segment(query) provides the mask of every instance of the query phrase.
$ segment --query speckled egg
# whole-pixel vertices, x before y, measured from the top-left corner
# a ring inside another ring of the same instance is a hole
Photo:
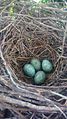
[[[40,70],[41,66],[41,62],[38,60],[40,59],[34,58],[31,60],[31,63],[35,69],[36,71]]]
[[[46,78],[46,76],[44,72],[42,71],[38,71],[35,75],[34,79],[34,83],[38,85],[39,85],[43,84]]]
[[[53,67],[52,63],[48,60],[46,59],[42,61],[42,68],[46,73],[47,71],[47,73],[52,71]]]
[[[35,75],[35,71],[34,67],[30,64],[25,64],[23,68],[25,75],[30,76],[28,77],[33,77]]]

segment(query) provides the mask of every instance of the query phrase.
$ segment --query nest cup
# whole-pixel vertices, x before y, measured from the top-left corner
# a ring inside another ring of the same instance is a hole
[[[53,20],[48,18],[46,20],[46,17],[52,15],[51,17],[53,17],[52,11],[51,9],[50,13],[48,8],[48,10],[45,9],[45,11],[43,6],[40,6],[37,8],[38,12],[35,10],[31,11],[30,7],[31,6],[26,4],[25,2],[26,9],[21,10],[20,15],[16,15],[15,18],[14,24],[11,24],[5,32],[5,37],[3,41],[2,42],[2,50],[3,56],[6,62],[10,68],[11,69],[9,69],[14,78],[15,82],[18,81],[18,84],[20,81],[23,85],[23,83],[27,84],[32,85],[32,81],[31,78],[26,77],[23,72],[23,67],[25,63],[29,63],[32,58],[38,58],[41,62],[43,59],[47,59],[49,60],[53,63],[54,67],[54,72],[53,72],[49,75],[47,79],[43,85],[46,85],[52,82],[53,80],[53,83],[56,79],[56,75],[58,67],[59,69],[59,63],[57,63],[57,59],[58,59],[60,54],[63,53],[58,49],[63,43],[62,41],[63,37],[63,31],[61,25],[57,25],[60,24],[60,21]],[[10,23],[11,19],[9,19],[7,23]],[[48,11],[49,13],[49,14],[47,16]],[[43,11],[44,11],[46,13],[43,13]],[[51,22],[53,23],[55,24],[51,24]],[[56,15],[55,13],[54,16]],[[31,16],[30,14],[31,12]],[[59,15],[58,17],[60,17]],[[57,66],[57,69],[56,68]],[[16,79],[18,80],[15,80]]]
[[[32,79],[24,75],[23,68],[24,64],[28,63],[30,62],[32,58],[38,58],[41,62],[43,59],[47,59],[50,60],[53,64],[56,69],[56,64],[58,56],[57,53],[53,47],[56,47],[54,46],[58,40],[57,38],[56,41],[53,35],[52,36],[53,30],[50,32],[50,29],[47,30],[46,26],[43,31],[39,28],[41,27],[36,28],[36,27],[33,23],[33,27],[32,25],[28,25],[31,23],[25,23],[22,19],[22,15],[19,22],[17,18],[17,20],[15,24],[14,25],[14,26],[11,25],[6,32],[7,34],[3,47],[3,55],[7,63],[12,70],[15,75],[13,76],[15,80],[17,76],[18,82],[18,83],[20,82],[28,84],[31,84],[32,86]],[[49,83],[53,80],[55,80],[54,75],[55,77],[55,69],[54,72],[49,75],[47,79],[43,85],[47,85]],[[55,40],[55,44],[53,44],[54,42]],[[52,41],[52,45],[51,43]]]

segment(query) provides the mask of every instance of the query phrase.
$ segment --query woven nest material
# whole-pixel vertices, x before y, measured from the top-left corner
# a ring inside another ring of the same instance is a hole
[[[9,16],[7,11],[5,12],[1,12],[0,24],[1,22],[0,29],[0,37],[1,35],[0,42],[0,92],[0,114],[1,118],[5,118],[1,115],[5,115],[6,109],[10,114],[11,112],[10,116],[15,117],[17,119],[63,119],[67,119],[67,12],[62,10],[62,9],[50,7],[47,5],[39,5],[35,11],[31,11],[29,3],[24,2],[24,6],[21,2],[18,6],[20,5],[22,9],[21,9],[17,11],[21,11],[19,13],[15,13],[15,18],[14,20]],[[32,57],[35,57],[41,60],[45,58],[49,59],[53,62],[54,66],[54,72],[50,74],[46,81],[43,85],[39,86],[35,85],[32,84],[31,80],[28,80],[24,75],[22,71],[22,66],[26,63],[30,61]],[[5,111],[2,110],[4,109]]]

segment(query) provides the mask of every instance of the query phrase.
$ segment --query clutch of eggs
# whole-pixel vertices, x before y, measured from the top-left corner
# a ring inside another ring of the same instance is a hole
[[[45,59],[42,61],[42,64],[39,59],[35,58],[33,58],[29,64],[25,64],[23,68],[24,72],[25,75],[29,77],[32,77],[35,84],[38,85],[39,85],[43,84],[46,78],[46,73],[50,73],[53,69],[53,65],[52,64],[49,60]]]

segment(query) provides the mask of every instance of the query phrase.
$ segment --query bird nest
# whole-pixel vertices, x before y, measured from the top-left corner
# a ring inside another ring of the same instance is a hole
[[[13,19],[9,16],[7,11],[5,12],[2,11],[0,21],[1,25],[0,26],[0,36],[1,34],[0,43],[1,43],[0,48],[0,63],[1,67],[0,68],[0,103],[1,111],[0,115],[2,116],[2,112],[5,115],[6,112],[11,113],[10,115],[7,114],[8,118],[10,116],[15,116],[16,118],[23,119],[54,119],[67,118],[66,113],[67,115],[67,108],[66,110],[67,104],[67,99],[66,95],[67,91],[67,51],[66,47],[67,47],[66,42],[67,44],[67,12],[62,10],[62,9],[57,8],[49,7],[49,3],[48,5],[44,5],[42,4],[37,6],[36,10],[31,11],[30,4],[25,2],[24,1],[25,4],[20,3],[20,6],[22,6],[22,10],[17,10],[20,12],[18,13],[14,13],[15,18]],[[52,62],[54,66],[54,72],[50,74],[44,84],[39,86],[35,85],[32,84],[31,79],[29,81],[28,79],[24,74],[21,68],[25,65],[23,64],[30,62],[30,60],[34,57],[42,60],[46,58],[52,61]],[[3,112],[3,109],[5,109],[5,112]]]

